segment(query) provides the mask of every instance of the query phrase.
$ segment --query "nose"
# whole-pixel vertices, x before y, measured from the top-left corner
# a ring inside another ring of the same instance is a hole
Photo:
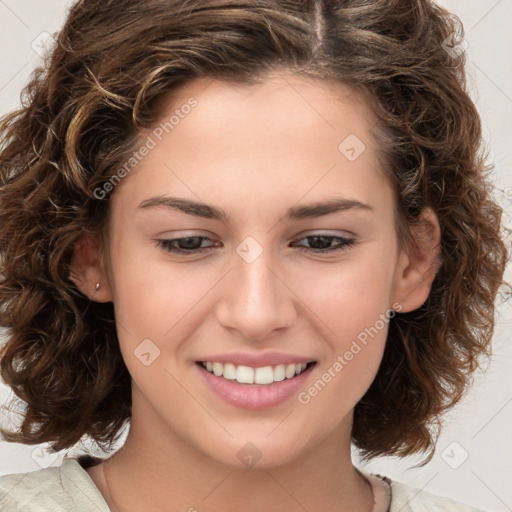
[[[226,278],[226,283],[221,302],[217,309],[217,319],[224,328],[236,332],[238,337],[255,341],[262,341],[271,337],[276,331],[281,331],[290,326],[296,321],[297,315],[295,304],[296,298],[290,285],[281,275],[285,272],[280,272],[281,266],[268,255],[269,251],[263,251],[254,261],[249,262],[235,254],[233,260],[233,268]]]

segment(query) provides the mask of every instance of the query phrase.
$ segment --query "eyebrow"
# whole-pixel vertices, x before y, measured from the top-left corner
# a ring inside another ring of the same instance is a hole
[[[231,222],[231,216],[223,209],[202,203],[193,201],[187,199],[168,196],[155,196],[141,202],[137,208],[148,209],[160,207],[165,207],[178,210],[186,214],[198,217],[217,220],[227,224]],[[287,221],[300,220],[310,218],[315,218],[334,213],[349,210],[375,211],[370,205],[354,199],[342,198],[336,198],[325,201],[317,202],[312,204],[292,207],[286,213],[284,217]]]

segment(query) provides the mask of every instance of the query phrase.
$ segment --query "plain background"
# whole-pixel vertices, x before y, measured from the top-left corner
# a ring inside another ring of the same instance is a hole
[[[512,510],[512,436],[512,379],[511,375],[512,349],[512,299],[504,303],[505,289],[498,298],[497,327],[494,340],[493,357],[485,373],[478,374],[467,398],[448,415],[432,461],[422,468],[412,468],[421,458],[404,459],[384,458],[373,461],[364,469],[382,474],[430,492],[450,497],[488,511],[503,512]],[[472,96],[481,114],[490,157],[495,166],[496,197],[505,209],[505,224],[512,228],[512,171],[510,143],[512,132],[512,69],[509,52],[512,47],[512,0],[444,0],[439,3],[460,17],[464,25],[469,78]],[[0,0],[0,116],[18,106],[21,90],[34,66],[39,63],[41,50],[50,34],[60,29],[70,2],[62,0]],[[0,442],[0,474],[37,470],[48,465],[60,465],[64,453],[46,454],[38,447]],[[0,384],[0,405],[10,397],[9,390]],[[506,275],[507,281],[511,281],[510,265]],[[12,416],[4,416],[2,421],[13,421]]]

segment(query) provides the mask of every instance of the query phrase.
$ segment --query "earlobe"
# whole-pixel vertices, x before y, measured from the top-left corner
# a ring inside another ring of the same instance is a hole
[[[425,208],[419,218],[418,223],[411,227],[411,232],[414,242],[412,246],[402,249],[397,267],[394,298],[402,307],[401,312],[410,312],[422,306],[429,296],[432,284],[441,264],[440,253],[440,227],[436,214],[429,208]]]
[[[100,244],[96,235],[86,234],[81,237],[76,243],[74,247],[70,263],[71,269],[69,278],[84,295],[97,302],[107,302],[112,300],[112,297],[109,284],[101,256]]]

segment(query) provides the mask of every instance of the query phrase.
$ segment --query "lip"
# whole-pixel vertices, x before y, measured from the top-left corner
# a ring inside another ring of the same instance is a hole
[[[315,364],[311,364],[301,373],[290,379],[286,379],[282,381],[264,385],[256,384],[241,384],[236,381],[226,379],[208,372],[200,363],[194,365],[203,381],[212,392],[230,405],[249,410],[262,410],[276,407],[288,400],[293,396],[297,394],[310,375]],[[313,362],[306,360],[301,361],[300,358],[296,362]],[[254,367],[264,366],[258,363]],[[217,359],[213,360],[217,362],[224,362]],[[287,361],[290,361],[289,355]],[[231,362],[234,360],[224,361]]]
[[[211,355],[197,360],[197,362],[210,362],[231,363],[237,366],[240,365],[258,368],[256,367],[275,366],[281,364],[304,363],[316,362],[314,358],[307,358],[296,355],[272,352],[254,354],[246,353],[230,353]]]

